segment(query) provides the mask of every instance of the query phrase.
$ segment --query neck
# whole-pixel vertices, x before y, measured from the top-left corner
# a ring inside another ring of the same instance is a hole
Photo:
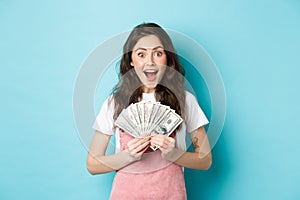
[[[144,93],[155,93],[155,89],[157,88],[150,88],[144,87],[143,90]]]

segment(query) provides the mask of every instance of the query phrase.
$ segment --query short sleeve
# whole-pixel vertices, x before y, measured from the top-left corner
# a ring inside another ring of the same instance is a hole
[[[93,127],[93,129],[97,130],[105,134],[112,135],[114,134],[114,125],[113,127],[114,122],[113,118],[114,112],[114,102],[112,96],[108,98],[107,98],[103,104],[100,110],[92,127]]]
[[[205,125],[209,123],[209,122],[204,113],[199,105],[195,96],[188,92],[186,92],[186,103],[185,112],[186,126],[187,132],[191,133],[193,131],[200,127]]]

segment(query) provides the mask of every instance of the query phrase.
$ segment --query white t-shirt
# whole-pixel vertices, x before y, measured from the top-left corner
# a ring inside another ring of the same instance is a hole
[[[209,123],[205,115],[199,105],[194,95],[187,91],[186,92],[185,115],[185,119],[182,124],[180,128],[176,132],[176,143],[178,148],[182,150],[186,150],[186,142],[185,140],[186,136],[186,132],[190,133],[200,127],[205,125]],[[113,126],[114,122],[113,118],[114,112],[114,101],[111,96],[106,99],[102,106],[98,115],[97,116],[93,126],[94,129],[99,131],[104,134],[111,135],[115,134],[116,140],[116,152],[120,152],[119,128],[114,129]],[[142,99],[145,100],[155,102],[155,98],[154,93],[143,93]]]

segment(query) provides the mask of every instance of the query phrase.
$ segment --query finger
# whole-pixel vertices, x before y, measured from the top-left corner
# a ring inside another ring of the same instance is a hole
[[[146,142],[134,149],[132,150],[137,153],[138,153],[148,148],[150,143],[150,141],[148,141]]]
[[[152,145],[157,146],[161,146],[162,144],[163,143],[159,140],[152,139],[150,140],[151,144]]]
[[[139,139],[134,139],[128,142],[127,145],[128,149],[132,150],[133,149],[134,149],[139,146],[148,141],[149,141],[149,138],[137,138]]]
[[[164,139],[171,138],[169,136],[158,134],[154,134],[156,135],[152,135],[152,138],[157,138]]]
[[[149,140],[141,143],[137,143],[132,145],[128,147],[128,150],[132,152],[136,152],[136,153],[143,149],[145,147],[150,144],[150,141]]]
[[[166,140],[166,138],[158,136],[153,136],[155,137],[151,137],[151,140],[161,141]]]
[[[140,141],[135,144],[135,148],[139,147],[140,146],[145,144],[146,143],[150,144],[150,139],[145,139],[147,138],[144,139]]]
[[[150,139],[150,137],[148,136],[146,137],[138,137],[133,139],[128,142],[129,145],[136,143],[140,141],[146,141]]]
[[[148,133],[144,133],[146,134],[141,134],[143,135],[136,137],[139,138],[143,138],[150,137],[152,136]]]
[[[151,135],[151,140],[154,139],[158,139],[159,140],[164,138],[160,136],[162,136],[163,135],[156,134],[152,136]]]
[[[174,138],[163,135],[159,135],[157,134],[156,136],[152,136],[151,139],[152,140],[164,140],[169,141],[174,140]]]
[[[175,139],[171,138],[169,138],[167,139],[162,141],[160,140],[151,140],[152,144],[151,142],[151,146],[153,144],[159,147],[161,148],[159,149],[168,149],[168,151],[171,151],[175,146]]]
[[[163,148],[167,148],[168,146],[168,144],[163,142],[164,141],[151,141],[151,145],[157,146],[158,148],[162,149]]]
[[[127,145],[131,145],[138,142],[139,141],[145,138],[135,138],[131,140],[127,143]]]
[[[147,146],[145,149],[136,154],[138,156],[136,157],[141,157],[148,148]]]
[[[155,139],[151,139],[151,143],[152,141],[153,143],[163,147],[166,148],[167,148],[170,142],[168,139],[164,138],[163,139],[161,138],[153,138]]]
[[[138,156],[139,158],[139,153],[142,152],[146,151],[150,145],[150,141],[149,141],[145,143],[140,146],[136,147],[138,148],[132,149],[133,150],[128,149],[129,154],[132,156],[137,158]]]
[[[150,145],[149,146],[150,142],[149,141],[149,144],[145,147],[143,147],[145,148],[141,150],[136,154],[141,155],[148,149]]]

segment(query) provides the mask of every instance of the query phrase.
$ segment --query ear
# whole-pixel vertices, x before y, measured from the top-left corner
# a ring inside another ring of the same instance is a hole
[[[133,68],[134,67],[133,62],[131,60],[130,64]]]

